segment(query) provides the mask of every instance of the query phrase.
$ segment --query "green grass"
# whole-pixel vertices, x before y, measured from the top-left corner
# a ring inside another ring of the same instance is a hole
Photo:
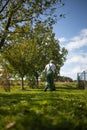
[[[87,90],[80,90],[76,88],[76,84],[74,83],[62,83],[64,84],[59,83],[61,84],[56,84],[56,91],[52,92],[49,91],[49,90],[46,92],[43,91],[43,87],[40,87],[36,89],[30,89],[27,87],[23,92],[19,87],[15,87],[11,89],[11,92],[5,92],[2,90],[1,89],[0,96],[0,130],[4,130],[8,129],[13,130],[42,130],[40,129],[47,130],[87,130]]]

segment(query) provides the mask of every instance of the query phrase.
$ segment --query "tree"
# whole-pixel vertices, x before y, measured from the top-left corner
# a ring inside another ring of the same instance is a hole
[[[57,5],[61,4],[61,1],[57,0],[15,0],[17,1],[13,0],[1,0],[0,3],[0,22],[1,20],[0,25],[1,23],[0,31],[1,35],[0,33],[0,49],[9,44],[8,37],[10,37],[12,33],[17,33],[15,29],[19,26],[19,27],[27,23],[30,25],[31,24],[32,29],[37,22],[40,22],[47,18],[49,18],[50,23],[55,23],[56,18],[54,17],[56,17],[54,13],[57,6]],[[24,34],[25,32],[27,30],[24,30]]]
[[[56,80],[60,82],[73,82],[73,79],[71,77],[63,76],[58,76]]]
[[[59,73],[60,69],[60,68],[64,63],[64,62],[66,59],[67,51],[65,48],[61,48],[59,44],[59,41],[55,39],[55,35],[52,31],[52,26],[47,26],[46,22],[42,22],[44,23],[38,23],[33,30],[32,36],[31,37],[31,33],[25,33],[24,35],[21,33],[16,33],[15,36],[12,34],[9,41],[11,42],[11,45],[4,48],[2,51],[3,58],[5,58],[6,62],[9,62],[10,64],[14,69],[17,74],[21,77],[22,85],[22,89],[24,88],[23,79],[26,76],[30,77],[31,81],[33,79],[35,79],[37,86],[38,84],[38,79],[41,73],[44,68],[44,66],[48,63],[50,59],[54,59],[57,67],[57,74]],[[25,25],[21,28],[18,27],[18,29],[16,27],[16,29],[22,31],[25,27],[26,31],[30,29],[30,28],[26,23],[26,27]]]
[[[2,55],[5,60],[5,62],[10,63],[10,65],[13,69],[15,72],[15,73],[19,75],[20,78],[21,76],[21,89],[24,89],[24,78],[27,74],[28,73],[32,71],[30,71],[32,67],[32,60],[34,61],[36,55],[35,54],[36,50],[35,45],[30,42],[29,39],[25,41],[25,45],[24,43],[17,43],[19,44],[15,43],[14,45],[14,43],[4,49],[4,53],[2,53]]]
[[[55,39],[55,35],[52,31],[52,26],[48,26],[48,22],[46,21],[42,22],[44,23],[37,23],[37,24],[33,30],[32,38],[32,42],[34,42],[36,44],[37,52],[38,53],[37,56],[33,62],[32,67],[33,68],[32,71],[32,76],[29,75],[29,77],[32,77],[33,75],[33,79],[35,78],[36,80],[34,81],[37,81],[37,86],[38,84],[38,79],[41,73],[44,68],[44,66],[51,60],[49,59],[54,59],[57,67],[57,74],[59,73],[61,66],[63,66],[64,63],[66,59],[67,51],[65,48],[61,48],[59,44],[59,41]]]

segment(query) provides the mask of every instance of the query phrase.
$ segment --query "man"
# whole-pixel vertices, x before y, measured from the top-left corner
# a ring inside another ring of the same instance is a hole
[[[49,60],[51,61],[45,66],[45,68],[43,72],[46,72],[46,85],[44,89],[44,91],[47,91],[48,87],[49,87],[51,91],[54,91],[55,89],[54,78],[54,74],[56,70],[56,67],[53,60]]]

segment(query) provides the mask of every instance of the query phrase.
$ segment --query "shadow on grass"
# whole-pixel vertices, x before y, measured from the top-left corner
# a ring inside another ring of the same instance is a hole
[[[69,118],[67,118],[67,114],[69,113],[66,113],[66,115],[59,114],[59,110],[60,112],[61,113],[64,108],[65,111],[65,107],[68,111],[68,106],[71,106],[67,104],[70,102],[72,105],[72,101],[67,100],[69,101],[65,100],[71,98],[67,95],[69,97],[64,97],[62,100],[62,96],[59,96],[59,93],[57,92],[56,91],[59,91],[59,89],[64,90],[68,89],[69,90],[76,90],[76,88],[68,87],[65,86],[61,87],[57,87],[57,89],[55,92],[49,92],[49,90],[47,94],[41,91],[43,90],[41,88],[39,92],[38,91],[37,93],[38,89],[34,89],[35,92],[33,94],[30,89],[30,91],[24,90],[24,94],[23,92],[17,93],[0,93],[0,119],[1,117],[0,125],[0,129],[3,130],[6,126],[7,124],[13,120],[17,123],[10,129],[13,130],[42,130],[40,129],[47,130],[66,130],[64,129],[71,130],[79,130],[80,128],[83,130],[83,128],[80,127],[84,127],[85,130],[87,129],[86,125],[84,126],[83,121],[82,124],[74,118],[71,118],[71,114]]]
[[[74,86],[66,85],[67,86],[60,85],[62,86],[56,86],[55,85],[56,89],[55,91],[64,90],[78,90],[80,89],[76,86],[72,87]],[[37,88],[33,88],[22,90],[25,91],[44,91],[44,87],[40,86],[42,87]],[[50,91],[49,87],[47,90]],[[51,92],[52,92],[52,91],[51,90]]]
[[[26,94],[10,94],[12,95],[4,94],[0,94],[0,115],[1,119],[0,124],[0,129],[4,129],[1,127],[4,127],[5,128],[9,121],[10,123],[13,118],[16,123],[11,129],[12,130],[41,130],[41,129],[46,130],[50,129],[51,130],[59,130],[57,129],[63,130],[63,129],[65,130],[66,126],[62,125],[62,121],[59,125],[56,123],[54,123],[54,119],[52,119],[50,114],[46,107],[48,106],[48,102],[47,104],[43,104],[43,107],[42,104],[39,102],[36,101],[40,101],[43,99],[35,99],[35,94],[30,95]],[[7,117],[7,121],[6,119]],[[52,103],[52,100],[51,101]]]
[[[56,91],[57,90],[78,90],[78,88],[76,87],[67,86],[63,86],[61,87],[57,87]]]
[[[57,108],[58,107],[56,103],[54,104],[55,106],[52,105],[55,98],[54,99],[48,98],[47,97],[47,101],[44,102],[44,98],[43,101],[41,98],[35,97],[37,96],[34,94],[29,95],[27,94],[10,94],[12,95],[4,94],[0,94],[0,106],[1,104],[0,111],[0,115],[1,119],[0,124],[0,129],[3,130],[8,124],[9,121],[10,123],[13,119],[16,122],[14,126],[11,128],[9,129],[14,130],[42,130],[40,129],[47,130],[65,130],[65,129],[70,130],[75,130],[74,127],[74,120],[67,120],[67,116],[62,117],[59,115],[58,117]],[[77,130],[79,130],[77,126],[76,129]],[[38,97],[39,95],[39,94],[37,95]],[[7,121],[6,119],[7,117]],[[41,102],[38,102],[39,101]],[[62,103],[61,104],[62,106]],[[55,108],[57,109],[54,109]]]

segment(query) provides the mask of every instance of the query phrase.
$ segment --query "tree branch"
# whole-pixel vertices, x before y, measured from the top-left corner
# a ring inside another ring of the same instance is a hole
[[[7,0],[5,4],[0,11],[0,14],[2,12],[7,5],[10,0]]]
[[[2,37],[0,44],[0,50],[4,44],[5,39],[7,35],[7,32],[11,22],[12,14],[13,16],[13,11],[12,11],[9,16],[5,29],[5,31]]]

